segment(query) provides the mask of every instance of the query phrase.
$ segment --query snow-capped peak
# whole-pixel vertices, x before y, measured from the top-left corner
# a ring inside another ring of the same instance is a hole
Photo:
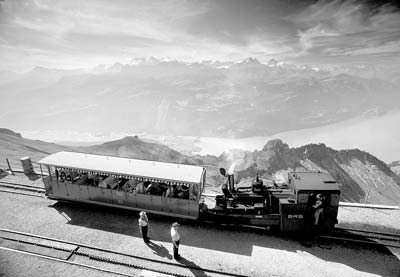
[[[169,59],[166,59],[160,60],[152,56],[151,57],[141,58],[133,58],[129,65],[154,65],[158,64],[163,61],[169,61]]]
[[[261,64],[258,60],[257,58],[253,57],[249,57],[245,59],[242,61],[238,63],[241,64],[255,64],[253,65],[258,64],[256,65],[260,64]]]
[[[268,66],[272,67],[277,66],[279,62],[276,60],[272,58],[273,59],[270,59],[267,63]]]

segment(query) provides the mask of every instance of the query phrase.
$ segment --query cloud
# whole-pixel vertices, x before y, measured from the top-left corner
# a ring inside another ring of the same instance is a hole
[[[252,2],[233,0],[227,1],[216,1],[210,2],[204,13],[194,16],[189,20],[185,22],[186,26],[185,31],[190,34],[204,38],[213,40],[228,44],[235,44],[241,46],[245,46],[251,43],[250,38],[258,37],[261,39],[276,39],[282,37],[282,34],[290,35],[294,35],[293,24],[286,19],[287,12],[296,10],[294,6],[289,5],[289,1],[264,1],[256,0]],[[298,1],[297,5],[303,1]]]
[[[320,1],[310,6],[292,19],[297,25],[299,29],[298,34],[300,50],[299,55],[345,55],[349,56],[371,54],[397,53],[400,51],[399,47],[400,37],[400,10],[391,4],[373,5],[360,1],[340,1]]]
[[[203,1],[165,0],[167,1],[121,0],[116,1],[100,0],[83,1],[78,0],[6,0],[0,3],[0,50],[1,68],[25,68],[28,64],[32,67],[36,65],[69,68],[75,66],[94,66],[98,63],[124,62],[135,57],[157,56],[190,61],[199,61],[204,59],[223,60],[239,60],[253,55],[262,60],[276,58],[288,61],[302,59],[312,64],[324,57],[360,57],[368,55],[395,55],[398,51],[400,22],[399,9],[392,4],[371,4],[372,1],[354,1],[272,0],[268,1],[256,0],[250,2],[237,0]],[[9,57],[20,57],[13,60]]]

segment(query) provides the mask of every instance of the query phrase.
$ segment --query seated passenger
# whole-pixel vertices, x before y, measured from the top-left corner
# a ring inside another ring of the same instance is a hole
[[[171,185],[173,186],[169,186],[166,192],[165,196],[169,198],[175,197],[174,196],[176,188],[176,185]]]
[[[75,183],[80,180],[83,176],[83,174],[80,174],[76,175],[73,179],[73,183]]]
[[[172,197],[178,198],[182,198],[182,194],[183,194],[181,186],[176,185],[174,193],[174,196]]]
[[[124,186],[128,181],[129,180],[125,178],[120,178],[118,181],[118,186],[117,184],[118,191],[120,188],[124,188]]]
[[[162,192],[158,184],[159,183],[152,183],[146,188],[146,192],[147,194],[156,195],[161,195],[162,193]]]
[[[66,174],[63,170],[60,174],[60,181],[62,182],[66,181],[67,177],[66,178]]]
[[[116,181],[112,176],[108,176],[106,177],[100,182],[98,186],[102,188],[109,188],[111,184],[113,187]]]
[[[144,182],[141,182],[137,184],[136,187],[136,193],[140,194],[144,194],[146,192],[144,184]]]
[[[183,185],[181,185],[179,190],[178,195],[177,197],[181,199],[189,199],[189,190],[187,186]]]
[[[137,187],[136,181],[131,179],[131,180],[126,181],[122,186],[125,191],[132,193],[134,192],[137,193],[136,188],[137,190],[136,186]]]
[[[76,183],[74,184],[79,185],[84,185],[88,179],[88,175],[86,174],[79,174],[81,175],[76,178],[79,178],[75,181]]]
[[[169,186],[168,184],[161,182],[159,183],[158,184],[161,191],[161,194],[159,195],[165,196],[166,194],[167,189],[168,191]]]
[[[189,187],[189,199],[192,200],[196,200],[197,198],[197,193],[194,189],[194,185],[192,184],[190,184]]]

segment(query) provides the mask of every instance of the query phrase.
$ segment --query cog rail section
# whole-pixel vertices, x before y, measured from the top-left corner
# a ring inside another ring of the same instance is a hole
[[[14,194],[18,194],[36,197],[40,197],[43,198],[45,193],[45,189],[37,186],[27,185],[22,183],[10,182],[0,181],[0,192],[10,193]]]
[[[227,272],[190,265],[158,260],[120,252],[78,243],[46,237],[0,228],[0,249],[28,254],[51,260],[88,268],[95,270],[126,276],[138,276],[142,270],[147,270],[173,276],[227,276],[242,277],[247,276],[231,272]]]
[[[356,229],[344,228],[336,228],[330,232],[323,235],[319,236],[320,239],[324,239],[340,241],[367,245],[380,246],[392,247],[396,248],[400,248],[400,234],[394,234],[379,232],[368,231]]]

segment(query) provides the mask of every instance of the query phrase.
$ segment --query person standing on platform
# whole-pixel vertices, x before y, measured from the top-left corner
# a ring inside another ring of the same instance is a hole
[[[149,243],[150,242],[150,238],[147,236],[148,230],[148,219],[146,213],[147,212],[141,211],[140,214],[139,222],[140,230],[143,239],[145,243]]]
[[[172,224],[171,231],[171,237],[173,245],[173,256],[175,260],[178,260],[180,257],[179,253],[179,249],[180,235],[178,231],[180,225],[176,222]]]

